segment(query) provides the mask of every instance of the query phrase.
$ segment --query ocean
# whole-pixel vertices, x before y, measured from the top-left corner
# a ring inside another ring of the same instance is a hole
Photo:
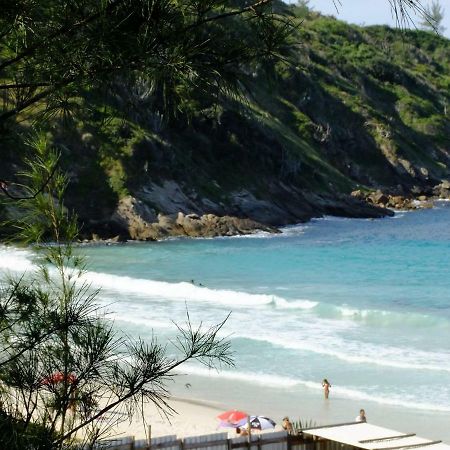
[[[155,335],[162,342],[170,342],[176,334],[176,325],[185,323],[187,309],[193,323],[215,324],[231,313],[221,333],[230,340],[235,356],[235,365],[218,372],[192,362],[183,367],[184,377],[173,388],[176,395],[216,401],[228,409],[240,403],[249,408],[273,408],[279,414],[286,410],[296,418],[321,413],[317,421],[353,419],[360,405],[382,421],[385,413],[404,415],[407,410],[419,421],[422,416],[435,423],[437,416],[450,420],[450,203],[441,201],[435,208],[411,212],[398,212],[394,217],[374,220],[327,217],[284,229],[280,235],[261,233],[252,236],[208,239],[176,239],[161,242],[87,246],[79,248],[87,257],[88,269],[86,279],[95,287],[102,287],[98,301],[110,311],[117,327],[133,337],[148,339]],[[32,267],[32,251],[0,246],[0,269],[20,271]],[[344,406],[348,401],[356,410],[329,413],[304,410],[307,404],[323,404],[321,381],[326,377],[332,385],[329,401]],[[439,436],[450,441],[450,436]]]

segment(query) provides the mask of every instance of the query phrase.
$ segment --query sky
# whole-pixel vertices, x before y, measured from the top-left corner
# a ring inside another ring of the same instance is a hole
[[[335,1],[339,11],[337,11],[332,0],[310,0],[309,5],[312,9],[328,15],[333,15],[339,19],[359,25],[386,24],[393,26],[396,24],[395,20],[392,16],[389,0],[345,0]],[[446,37],[450,38],[450,0],[440,0],[440,3],[444,9],[444,19],[442,24],[446,29],[444,33]],[[412,16],[416,21],[417,25],[422,19],[418,16]],[[423,5],[431,4],[431,0],[422,0]]]

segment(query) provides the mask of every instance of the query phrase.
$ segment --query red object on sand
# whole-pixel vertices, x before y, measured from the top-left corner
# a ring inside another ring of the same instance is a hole
[[[64,373],[60,372],[56,372],[50,376],[43,379],[42,382],[43,385],[52,385],[63,382],[65,378],[66,378],[67,382],[71,384],[76,382],[77,380],[76,375],[72,373],[67,374],[67,376],[65,377]]]
[[[217,416],[217,418],[224,422],[229,422],[227,423],[233,424],[237,423],[248,417],[248,415],[246,412],[235,410],[229,410]]]

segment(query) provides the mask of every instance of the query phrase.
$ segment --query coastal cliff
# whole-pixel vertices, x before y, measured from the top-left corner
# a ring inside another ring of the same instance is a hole
[[[382,26],[359,27],[297,7],[280,4],[300,24],[284,57],[270,67],[248,66],[240,97],[224,97],[219,104],[200,96],[187,106],[188,114],[167,119],[158,107],[154,94],[144,81],[136,80],[132,84],[119,79],[113,93],[86,92],[85,98],[77,98],[77,114],[64,121],[59,117],[49,119],[47,131],[63,150],[61,164],[70,176],[67,205],[78,213],[84,237],[154,240],[170,236],[215,236],[253,233],[256,229],[275,233],[280,226],[301,222],[326,214],[350,217],[381,217],[392,214],[390,208],[415,208],[428,198],[450,198],[450,41],[429,32],[397,30]],[[0,142],[4,163],[0,169],[0,178],[11,179],[18,168],[18,157],[25,151],[15,142],[13,133],[2,131]]]

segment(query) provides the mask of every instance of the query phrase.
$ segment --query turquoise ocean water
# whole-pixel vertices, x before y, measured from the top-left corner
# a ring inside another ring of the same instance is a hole
[[[154,333],[162,340],[173,338],[176,329],[172,321],[184,322],[187,307],[193,322],[216,323],[232,313],[224,328],[236,353],[236,366],[214,374],[215,379],[244,383],[251,380],[267,387],[288,386],[294,397],[296,390],[318,392],[323,377],[331,380],[333,397],[375,402],[380,405],[395,405],[412,410],[450,412],[450,204],[442,202],[435,209],[396,214],[395,218],[360,220],[328,217],[285,229],[281,235],[260,234],[250,237],[167,241],[154,243],[83,247],[90,267],[86,277],[93,285],[102,287],[99,300],[110,309],[118,327],[133,336],[148,338]],[[29,267],[32,256],[29,252],[0,247],[0,267],[19,271]],[[183,370],[200,378],[209,375],[205,368],[190,363]]]

